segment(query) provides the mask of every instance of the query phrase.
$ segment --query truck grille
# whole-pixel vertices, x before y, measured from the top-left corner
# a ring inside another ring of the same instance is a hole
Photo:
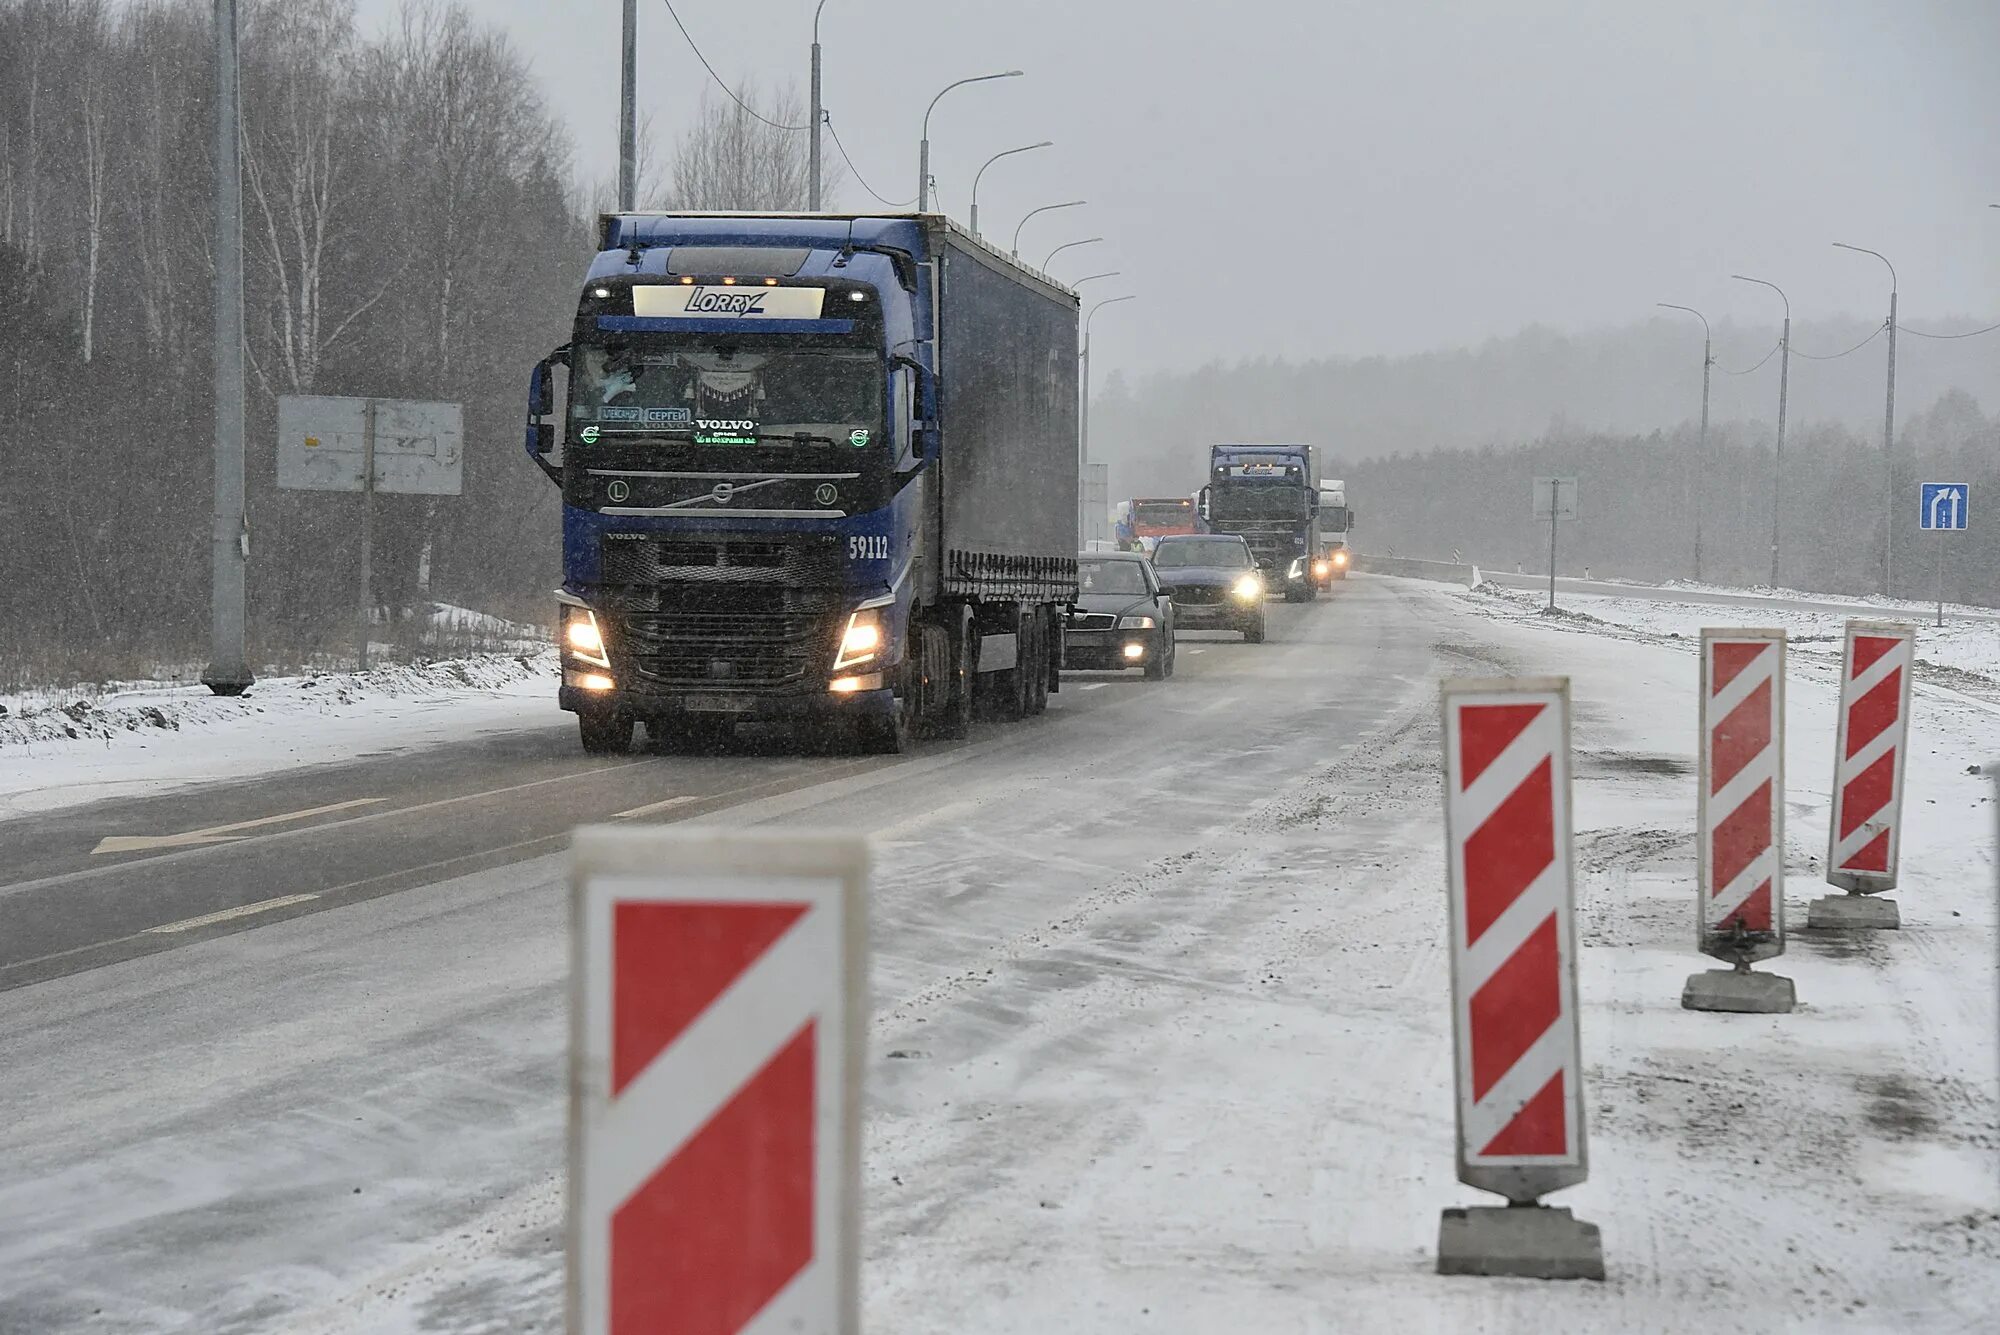
[[[824,589],[841,585],[841,552],[838,535],[803,535],[779,541],[722,534],[715,537],[631,538],[600,539],[602,581],[606,586],[659,584],[668,581],[779,583]]]
[[[718,584],[680,584],[659,587],[655,609],[623,612],[614,618],[614,659],[623,673],[658,687],[775,693],[817,683],[830,670],[835,630],[842,601],[838,590],[806,590],[775,586],[730,587]]]

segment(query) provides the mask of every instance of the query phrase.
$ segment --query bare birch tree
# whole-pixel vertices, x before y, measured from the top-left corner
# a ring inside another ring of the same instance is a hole
[[[810,118],[794,85],[767,99],[762,99],[753,83],[738,87],[733,98],[705,94],[695,120],[676,143],[671,164],[671,186],[666,196],[672,207],[695,210],[803,210],[809,206],[810,137],[804,128]],[[822,195],[831,195],[842,177],[835,164],[823,163]]]

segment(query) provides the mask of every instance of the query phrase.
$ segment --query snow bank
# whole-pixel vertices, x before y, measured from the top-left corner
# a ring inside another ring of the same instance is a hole
[[[217,697],[197,684],[121,683],[56,703],[44,696],[0,696],[0,818],[219,779],[236,779],[300,765],[351,759],[358,752],[415,748],[493,728],[555,721],[556,654],[545,646],[530,654],[484,655],[413,665],[262,679],[240,698]]]

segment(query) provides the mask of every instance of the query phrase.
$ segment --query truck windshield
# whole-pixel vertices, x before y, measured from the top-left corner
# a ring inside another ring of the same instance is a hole
[[[1152,527],[1169,527],[1191,525],[1193,517],[1192,501],[1166,501],[1162,502],[1134,502],[1133,507],[1133,519],[1137,523]]]
[[[1231,519],[1285,519],[1302,518],[1305,512],[1303,491],[1299,486],[1280,483],[1233,483],[1215,485],[1211,491],[1210,512],[1212,518]]]
[[[849,348],[752,349],[720,344],[673,347],[614,343],[582,346],[575,357],[571,401],[572,433],[588,443],[619,436],[669,436],[690,439],[694,445],[784,445],[788,439],[809,438],[804,443],[864,447],[881,438],[885,379],[881,357],[864,350]]]
[[[1210,567],[1227,569],[1250,568],[1253,563],[1248,549],[1241,539],[1226,539],[1162,542],[1155,551],[1153,559],[1156,568]]]

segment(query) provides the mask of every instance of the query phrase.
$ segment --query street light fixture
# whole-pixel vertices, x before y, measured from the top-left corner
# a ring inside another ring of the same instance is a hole
[[[1028,212],[1018,223],[1010,245],[1010,252],[1014,258],[1018,259],[1019,251],[1019,241],[1022,229],[1027,221],[1038,214],[1054,210],[1082,206],[1087,202],[1082,199],[1055,204],[1041,206]]]
[[[1710,387],[1711,369],[1714,363],[1710,326],[1705,316],[1694,308],[1660,301],[1657,306],[1693,314],[1702,322],[1704,329],[1702,404],[1697,452],[1692,473],[1699,489],[1705,476],[1706,446],[1710,413]],[[1693,513],[1693,577],[1698,583],[1702,576],[1702,499],[1697,495],[1691,508]]]
[[[1892,263],[1881,253],[1861,247],[1836,242],[1834,247],[1871,255],[1882,261],[1889,270],[1892,284],[1888,320],[1887,385],[1883,445],[1884,483],[1884,531],[1881,572],[1881,591],[1885,597],[1890,591],[1893,568],[1892,550],[1895,507],[1893,476],[1893,441],[1896,357],[1896,334],[1899,280]]]
[[[1779,294],[1785,311],[1780,347],[1781,357],[1781,377],[1776,446],[1774,454],[1774,487],[1771,544],[1770,587],[1779,588],[1782,487],[1782,453],[1785,436],[1788,388],[1790,313],[1789,298],[1775,283],[1735,273],[1733,279],[1768,287]]]
[[[1064,243],[1051,250],[1040,267],[1043,272],[1047,272],[1049,264],[1056,255],[1067,249],[1100,242],[1104,240],[1102,236],[1097,236]]]
[[[1107,271],[1102,273],[1089,275],[1072,281],[1067,285],[1073,290],[1088,282],[1103,278],[1119,276],[1121,271]]]
[[[984,163],[975,175],[972,187],[969,214],[969,229],[976,238],[978,234],[978,207],[977,198],[980,179],[986,169],[1001,158],[1053,146],[1053,141],[1043,141],[1038,143],[1005,150],[995,154]]]
[[[933,98],[925,113],[920,149],[920,178],[917,205],[918,212],[928,212],[930,169],[929,165],[930,147],[928,124],[931,113],[943,96],[954,89],[968,84],[1004,78],[1020,77],[1024,72],[1019,69],[964,78],[946,86]]]
[[[1079,462],[1082,466],[1089,462],[1088,443],[1089,390],[1090,380],[1090,327],[1096,313],[1105,306],[1135,299],[1135,295],[1129,294],[1102,300],[1094,304],[1086,314],[1083,324],[1084,335],[1080,354],[1082,390],[1081,396],[1079,438]]]

